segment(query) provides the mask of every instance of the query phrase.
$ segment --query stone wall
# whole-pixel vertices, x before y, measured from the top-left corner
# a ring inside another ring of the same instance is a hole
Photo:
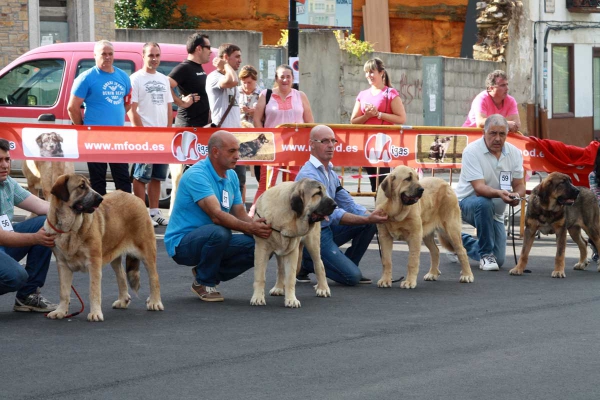
[[[368,88],[363,69],[364,62],[371,57],[378,57],[383,60],[392,82],[392,86],[398,90],[404,104],[407,115],[407,125],[420,126],[424,125],[423,77],[422,56],[387,53],[375,53],[369,54],[360,59],[341,51],[332,32],[316,31],[305,31],[300,33],[299,49],[300,53],[300,89],[306,93],[310,101],[316,122],[333,123],[350,123],[350,118],[358,93]],[[442,124],[446,126],[461,126],[465,120],[474,97],[484,89],[486,76],[495,69],[503,68],[503,64],[499,63],[453,58],[443,58],[443,79],[444,85],[442,89],[443,107]],[[322,54],[328,55],[325,63]]]
[[[259,47],[262,43],[262,34],[259,32],[230,30],[230,31],[192,30],[183,30],[179,29],[167,30],[137,29],[116,29],[116,41],[135,42],[143,42],[153,41],[161,43],[186,44],[187,39],[193,32],[199,32],[209,36],[212,47],[218,48],[221,43],[233,43],[237,45],[241,48],[242,60],[243,65],[249,64],[255,66],[259,66]]]
[[[444,115],[443,124],[446,126],[462,126],[470,109],[472,101],[481,91],[485,90],[485,81],[489,73],[497,69],[505,69],[504,64],[500,63],[456,58],[444,58]]]
[[[29,36],[28,31],[29,27],[28,18],[28,3],[20,0],[4,0],[0,6],[0,41],[2,50],[0,53],[0,68],[2,68],[19,56],[29,50]]]
[[[114,41],[116,37],[115,32],[115,21],[114,0],[96,0],[94,3],[94,33],[95,41],[105,39],[110,41]]]

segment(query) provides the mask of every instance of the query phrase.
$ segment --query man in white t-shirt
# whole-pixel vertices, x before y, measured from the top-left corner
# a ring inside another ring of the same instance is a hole
[[[470,143],[462,153],[462,167],[456,191],[461,211],[463,221],[474,226],[477,230],[478,239],[463,233],[462,237],[464,246],[467,251],[469,258],[480,261],[480,269],[488,271],[496,271],[504,264],[506,248],[506,233],[503,216],[507,204],[515,207],[526,193],[524,181],[523,157],[519,149],[506,141],[509,125],[503,115],[493,114],[486,119],[482,138]]]
[[[130,76],[132,88],[131,99],[131,108],[128,113],[132,126],[163,127],[170,127],[172,123],[172,105],[173,99],[168,78],[157,70],[160,63],[161,50],[158,44],[154,42],[149,42],[143,45],[143,68]],[[168,165],[164,164],[136,163],[134,167],[133,178],[133,193],[145,201],[146,185],[148,183],[148,195],[149,211],[154,226],[168,224],[168,219],[164,217],[158,207],[161,181],[166,179],[168,172]]]
[[[206,90],[210,106],[212,125],[218,125],[222,128],[237,128],[241,127],[241,115],[238,100],[237,86],[239,85],[239,81],[237,72],[240,67],[242,62],[241,51],[239,47],[230,43],[225,43],[219,46],[218,57],[213,58],[213,65],[217,68],[207,76],[206,85]],[[234,170],[238,176],[242,198],[242,202],[245,203],[245,195],[246,165],[237,165]],[[227,113],[231,101],[233,101],[231,108]]]

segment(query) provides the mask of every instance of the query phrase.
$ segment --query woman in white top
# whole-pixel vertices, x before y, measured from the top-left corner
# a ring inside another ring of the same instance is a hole
[[[254,127],[261,127],[274,128],[279,125],[287,123],[313,123],[314,120],[310,104],[306,95],[302,92],[292,88],[293,80],[293,69],[288,65],[280,65],[276,71],[276,79],[268,105],[266,101],[267,90],[263,90],[260,95],[254,114]],[[253,214],[254,205],[259,197],[266,189],[266,167],[261,166],[259,185],[250,214]],[[273,174],[278,174],[276,169]]]

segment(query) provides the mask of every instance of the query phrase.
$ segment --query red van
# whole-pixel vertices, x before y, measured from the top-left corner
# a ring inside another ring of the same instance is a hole
[[[67,105],[74,80],[77,76],[95,65],[93,54],[94,42],[70,42],[39,47],[22,55],[0,71],[0,122],[44,123],[71,124],[67,110]],[[124,42],[112,42],[114,47],[114,65],[130,75],[142,67],[142,43]],[[182,44],[161,44],[161,64],[157,70],[167,76],[174,67],[187,58],[186,46]],[[202,66],[207,74],[215,69],[212,62],[217,50],[213,48],[210,62]]]
[[[70,42],[39,47],[25,53],[0,71],[0,122],[39,123],[53,123],[67,125],[71,124],[67,111],[67,107],[73,82],[77,76],[95,65],[93,54],[95,42]],[[114,65],[130,75],[142,67],[142,51],[143,43],[127,42],[112,42],[114,49]],[[187,58],[187,52],[185,44],[160,44],[161,50],[161,61],[158,71],[168,75],[174,67]],[[160,205],[164,208],[168,208],[170,199],[170,183],[168,179],[162,187]],[[218,53],[213,47],[209,63],[202,65],[207,74],[215,69],[211,62]],[[21,174],[21,160],[13,160],[12,169],[14,173]],[[87,173],[87,163],[75,163],[76,172]]]

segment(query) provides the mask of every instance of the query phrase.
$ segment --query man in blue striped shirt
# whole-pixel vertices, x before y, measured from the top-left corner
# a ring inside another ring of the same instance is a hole
[[[357,204],[349,193],[343,188],[331,162],[337,142],[333,130],[326,125],[317,125],[310,132],[311,150],[311,155],[309,160],[301,169],[296,179],[309,178],[322,182],[326,186],[328,195],[335,200],[338,206],[328,220],[321,222],[321,257],[325,267],[327,277],[339,283],[351,286],[361,283],[370,284],[371,280],[362,276],[358,265],[366,251],[376,231],[376,224],[387,221],[387,216],[383,211],[379,210],[370,213],[361,205]],[[314,272],[313,263],[306,249],[303,254],[302,268],[297,278],[299,282],[310,282],[308,274]],[[338,247],[352,240],[351,246],[343,253]]]

